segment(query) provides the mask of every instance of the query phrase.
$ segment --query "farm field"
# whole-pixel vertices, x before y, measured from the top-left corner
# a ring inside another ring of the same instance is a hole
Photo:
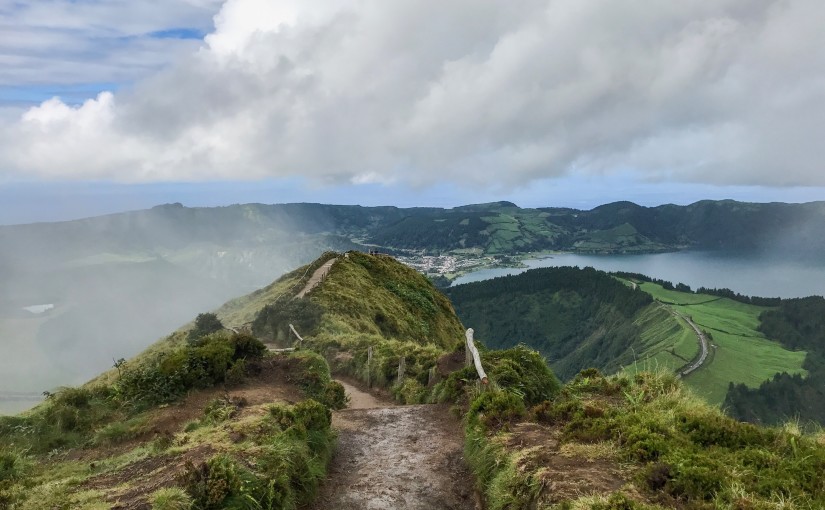
[[[640,288],[671,309],[691,319],[711,336],[711,355],[705,365],[684,379],[685,383],[706,400],[717,405],[723,402],[730,382],[741,383],[754,388],[779,373],[808,375],[802,366],[806,355],[805,351],[789,351],[778,343],[767,338],[758,331],[759,315],[768,308],[756,306],[710,295],[688,293],[668,290],[655,283],[641,282]],[[698,352],[698,344],[694,333],[685,321],[672,316],[672,321],[663,321],[645,329],[646,342],[653,346],[670,345],[670,351],[661,350],[649,360],[669,369],[678,359],[673,353],[689,359]],[[672,327],[674,321],[681,326],[681,332]],[[692,340],[694,349],[687,347]]]

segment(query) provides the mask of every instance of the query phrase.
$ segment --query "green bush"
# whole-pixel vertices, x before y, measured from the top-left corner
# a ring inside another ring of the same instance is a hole
[[[22,477],[23,471],[23,463],[21,457],[16,453],[6,451],[8,452],[0,452],[0,483],[8,481],[16,480]]]
[[[471,404],[468,413],[469,420],[476,420],[489,429],[497,430],[507,426],[515,420],[526,416],[526,409],[523,399],[519,396],[509,391],[487,391],[478,396]]]
[[[219,455],[197,466],[191,463],[187,464],[185,472],[180,476],[179,481],[193,501],[196,509],[203,510],[217,510],[227,508],[228,499],[232,497],[249,495],[249,484],[244,483],[245,474],[229,456]]]
[[[221,331],[225,329],[222,323],[214,313],[201,313],[196,318],[194,328],[189,333],[187,338],[190,343],[196,342],[200,339],[208,335]]]
[[[302,337],[313,336],[318,332],[324,308],[309,299],[292,299],[283,301],[274,305],[267,305],[259,312],[252,324],[252,330],[255,334],[275,341],[286,342],[290,336],[289,323],[293,325]]]
[[[194,502],[193,498],[182,489],[177,487],[172,487],[168,488],[163,488],[156,491],[150,496],[149,500],[152,510],[188,510],[192,508]]]
[[[404,404],[423,404],[427,399],[429,392],[422,384],[415,379],[407,378],[400,384],[393,386],[392,391],[395,399]]]
[[[266,350],[265,346],[258,340],[243,334],[216,333],[200,338],[195,342],[170,353],[162,354],[152,360],[136,366],[126,365],[116,385],[116,393],[121,401],[150,405],[174,401],[190,389],[210,387],[221,383],[236,384],[242,382],[248,367],[247,360],[260,358]]]

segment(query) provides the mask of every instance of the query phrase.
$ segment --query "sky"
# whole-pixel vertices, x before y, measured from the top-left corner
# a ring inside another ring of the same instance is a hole
[[[0,224],[61,220],[177,202],[196,207],[249,202],[311,202],[444,207],[506,199],[525,207],[560,206],[587,208],[621,199],[650,206],[710,199],[799,202],[825,199],[825,145],[820,134],[825,121],[825,4],[819,0],[696,0],[689,2],[590,0],[524,0],[518,3],[484,0],[317,0],[313,2],[262,0],[0,0]]]

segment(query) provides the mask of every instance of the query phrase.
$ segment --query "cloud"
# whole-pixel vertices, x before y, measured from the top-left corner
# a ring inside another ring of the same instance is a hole
[[[36,2],[18,2],[0,0],[0,30],[4,35],[0,40],[0,63],[4,71],[0,75],[0,87],[51,85],[57,87],[82,83],[128,83],[164,67],[176,59],[192,53],[200,45],[200,41],[191,41],[192,35],[210,30],[213,13],[221,6],[221,0],[148,0],[137,2],[122,0],[93,1],[85,0],[40,0]]]
[[[302,176],[319,183],[404,183],[418,187],[445,180],[480,187],[516,187],[553,176],[630,172],[649,180],[773,186],[825,185],[825,145],[818,139],[825,112],[825,34],[817,22],[825,17],[825,4],[815,0],[701,0],[677,3],[598,0],[524,0],[517,9],[505,2],[486,0],[419,1],[343,0],[322,2],[227,0],[214,18],[214,29],[190,55],[128,88],[69,107],[55,98],[29,110],[0,131],[0,166],[13,176],[59,179],[103,179],[127,182],[230,180]]]

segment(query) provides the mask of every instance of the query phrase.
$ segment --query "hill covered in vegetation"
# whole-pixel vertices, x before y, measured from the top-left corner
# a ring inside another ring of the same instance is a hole
[[[724,404],[731,414],[739,419],[760,423],[774,424],[795,418],[804,424],[810,422],[825,423],[825,372],[825,299],[819,296],[805,298],[782,300],[778,308],[766,311],[761,315],[760,331],[771,338],[777,339],[788,348],[808,351],[803,366],[808,372],[807,378],[797,374],[781,373],[762,383],[757,389],[738,384],[730,387]]]
[[[115,367],[79,388],[64,388],[48,396],[43,404],[20,416],[0,418],[0,507],[5,508],[159,508],[295,508],[311,500],[324,476],[335,443],[329,413],[346,405],[343,387],[332,380],[328,361],[309,346],[337,361],[339,371],[345,369],[389,388],[397,375],[398,356],[410,355],[409,384],[403,388],[413,398],[420,398],[423,387],[414,377],[423,375],[424,384],[437,359],[460,344],[463,332],[450,304],[425,277],[387,257],[377,257],[353,252],[347,255],[329,253],[309,265],[287,274],[263,289],[226,303],[214,313],[200,314],[194,322],[169,335],[133,359],[116,361]],[[271,353],[259,339],[287,343],[277,335],[284,316],[307,336],[301,351]],[[304,299],[294,299],[318,267],[335,258],[335,264],[324,284]],[[366,364],[366,350],[376,350],[370,364]]]
[[[522,342],[538,350],[550,361],[554,372],[564,379],[570,379],[583,368],[596,367],[611,373],[634,362],[634,351],[643,352],[642,328],[634,322],[635,316],[654,302],[645,292],[629,287],[606,273],[589,268],[585,269],[562,267],[537,269],[513,276],[509,276],[452,287],[445,291],[455,305],[457,313],[464,323],[473,327],[477,336],[491,348],[509,348]]]
[[[776,376],[802,381],[804,387],[816,387],[816,379],[807,377],[811,359],[804,350],[810,343],[782,341],[783,333],[759,319],[771,316],[773,308],[754,304],[763,300],[708,289],[695,293],[687,286],[652,280],[642,275],[612,275],[591,269],[563,268],[534,269],[521,274],[452,287],[446,290],[463,322],[475,328],[479,337],[496,348],[507,348],[522,342],[540,351],[550,362],[555,372],[566,381],[581,370],[592,366],[610,374],[622,370],[663,370],[678,374],[701,358],[701,341],[694,326],[708,338],[706,358],[684,378],[685,383],[710,403],[721,406],[732,384],[754,389]],[[766,303],[785,302],[772,299]]]
[[[595,368],[582,371],[562,386],[540,353],[523,345],[498,350],[479,345],[489,384],[480,383],[474,366],[464,366],[463,327],[448,300],[421,275],[388,257],[352,252],[345,254],[330,253],[253,293],[226,303],[213,314],[205,313],[133,359],[117,361],[112,369],[80,388],[64,388],[28,414],[0,419],[0,504],[9,509],[74,508],[216,509],[221,508],[296,509],[311,501],[324,479],[335,444],[331,413],[347,404],[343,388],[332,377],[348,376],[389,390],[399,403],[448,402],[465,420],[465,457],[487,508],[498,510],[591,508],[596,509],[734,509],[817,508],[825,504],[825,438],[790,428],[767,428],[737,422],[701,401],[672,376],[639,372],[604,378]],[[592,306],[614,306],[616,314],[636,315],[655,305],[644,291],[608,277],[582,270],[574,282],[601,294]],[[295,352],[269,352],[261,340],[278,346],[299,345]],[[559,281],[555,293],[571,293],[573,284]],[[314,281],[321,282],[302,299],[292,299]],[[290,323],[300,332],[303,342],[288,334]],[[335,261],[324,278],[315,278],[331,260]],[[554,290],[537,281],[534,291]]]
[[[0,381],[7,391],[36,393],[66,382],[80,382],[104,369],[111,358],[129,357],[140,351],[145,338],[158,338],[198,312],[265,285],[276,275],[311,261],[327,250],[343,251],[378,245],[381,251],[419,257],[422,253],[450,255],[474,266],[509,260],[509,256],[547,250],[562,250],[583,253],[633,253],[688,249],[719,250],[798,257],[817,256],[825,246],[825,213],[823,203],[797,204],[753,204],[728,201],[703,201],[687,206],[642,207],[625,201],[585,210],[562,208],[521,208],[507,201],[446,209],[344,206],[316,204],[248,204],[209,208],[192,208],[173,203],[150,209],[64,222],[0,227],[0,329],[3,345],[15,353],[0,361]],[[95,355],[60,363],[69,350],[58,347],[76,344]],[[53,304],[51,312],[35,316],[23,310],[25,306]],[[40,377],[25,377],[34,366],[51,365]],[[109,318],[104,327],[98,318]]]

